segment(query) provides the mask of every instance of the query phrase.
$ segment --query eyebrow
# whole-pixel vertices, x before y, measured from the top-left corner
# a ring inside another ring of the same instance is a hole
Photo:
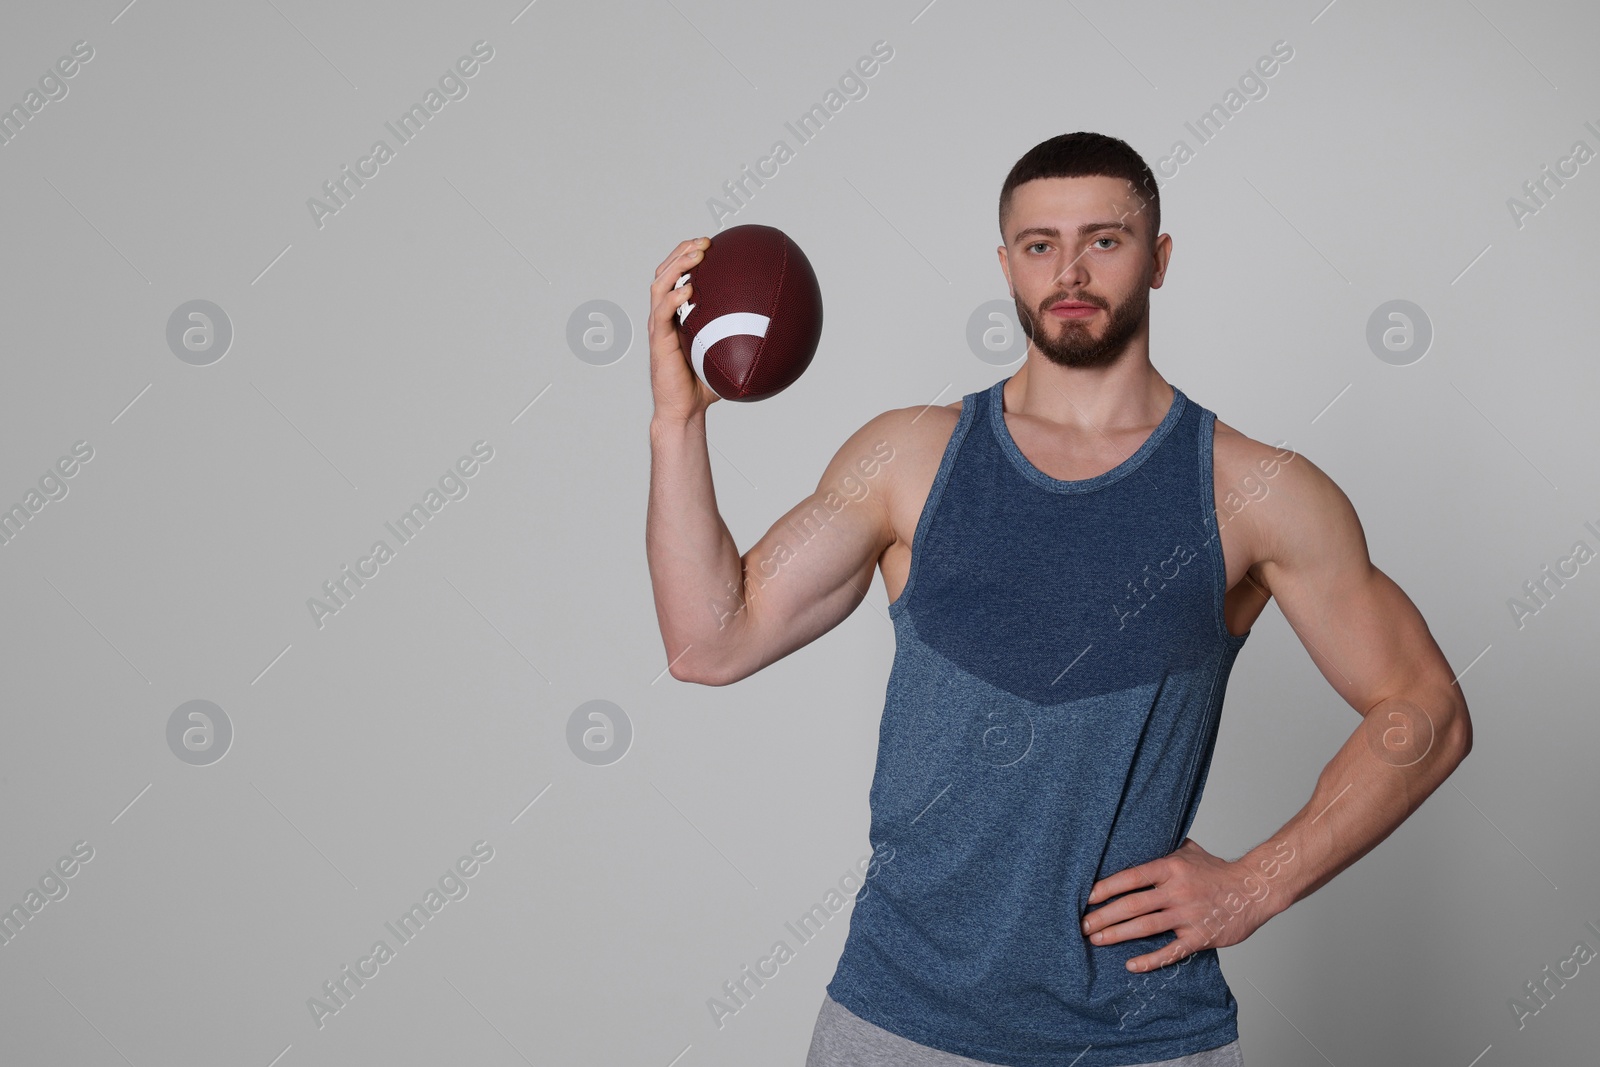
[[[1078,236],[1084,236],[1097,231],[1109,229],[1132,233],[1131,229],[1122,220],[1112,220],[1081,224],[1077,229]],[[1018,231],[1013,237],[1013,242],[1017,242],[1028,236],[1037,235],[1052,238],[1060,238],[1060,231],[1053,227],[1041,227],[1035,226]]]

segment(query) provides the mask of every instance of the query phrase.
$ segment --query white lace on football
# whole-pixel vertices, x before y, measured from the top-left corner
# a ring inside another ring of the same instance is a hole
[[[695,306],[692,302],[686,302],[678,307],[677,311],[678,321],[680,325],[685,321],[688,315]],[[683,273],[674,285],[675,290],[682,287],[690,278],[689,273]]]
[[[725,338],[736,336],[751,336],[764,339],[770,323],[770,317],[755,313],[737,312],[719,316],[703,326],[695,336],[691,346],[690,359],[698,377],[716,392],[706,377],[704,362],[706,355],[711,347]]]

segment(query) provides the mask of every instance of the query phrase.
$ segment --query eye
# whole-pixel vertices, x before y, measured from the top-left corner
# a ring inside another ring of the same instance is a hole
[[[1114,244],[1119,243],[1116,238],[1108,236],[1096,238],[1095,243],[1097,244],[1102,241],[1108,241]]]
[[[1035,242],[1026,247],[1031,251],[1033,249],[1043,247],[1048,247],[1046,242],[1041,241],[1039,242]]]

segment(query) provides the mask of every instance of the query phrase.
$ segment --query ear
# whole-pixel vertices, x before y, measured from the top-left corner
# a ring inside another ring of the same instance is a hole
[[[1163,283],[1172,250],[1172,240],[1169,234],[1161,234],[1157,239],[1154,251],[1155,267],[1152,273],[1151,289],[1160,288]]]

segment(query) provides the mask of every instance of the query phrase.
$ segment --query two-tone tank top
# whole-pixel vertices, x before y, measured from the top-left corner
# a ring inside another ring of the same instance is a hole
[[[1228,633],[1223,615],[1226,575],[1213,500],[1213,414],[1174,388],[1170,408],[1146,441],[1120,465],[1087,480],[1057,480],[1035,467],[1018,448],[1003,418],[1002,381],[966,396],[914,532],[909,579],[889,609],[896,640],[870,793],[870,839],[881,859],[858,894],[829,995],[861,1018],[925,1046],[1011,1067],[1110,1067],[1172,1058],[1225,1044],[1237,1037],[1237,1006],[1212,948],[1142,975],[1125,970],[1125,961],[1167,945],[1173,932],[1093,946],[1080,930],[1092,885],[1115,872],[1166,855],[1182,842],[1193,820],[1210,766],[1229,669],[1248,636]]]

